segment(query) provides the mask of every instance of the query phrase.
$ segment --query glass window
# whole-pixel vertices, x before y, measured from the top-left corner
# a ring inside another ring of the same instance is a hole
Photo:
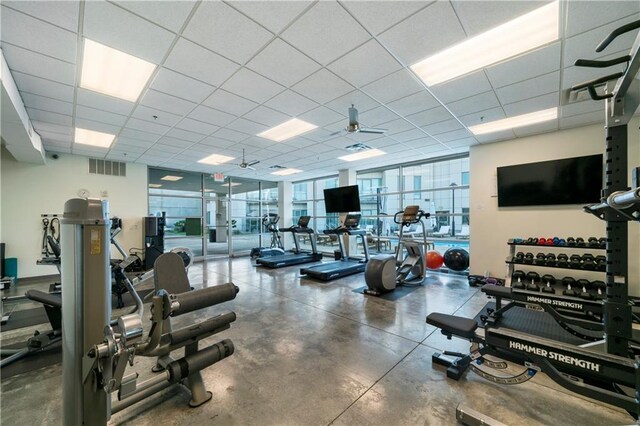
[[[469,179],[469,173],[467,170],[466,172],[462,172],[461,177],[461,184],[464,185],[469,185],[470,180]]]
[[[200,197],[202,194],[202,179],[200,173],[196,173],[179,171],[162,169],[156,169],[150,168],[148,178],[149,194],[168,195],[191,196]]]
[[[301,200],[308,200],[312,199],[313,191],[313,181],[307,181],[303,182],[293,183],[292,188],[292,198],[294,201]]]
[[[319,199],[324,200],[324,189],[338,188],[338,177],[331,177],[329,178],[321,179],[315,181],[315,198],[313,198],[317,200]]]

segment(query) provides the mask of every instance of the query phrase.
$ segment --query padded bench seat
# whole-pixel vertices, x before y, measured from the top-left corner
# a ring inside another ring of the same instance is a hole
[[[456,316],[439,313],[432,313],[427,316],[426,321],[429,324],[440,328],[444,333],[470,339],[474,337],[475,330],[479,327],[476,321],[472,319]]]
[[[57,308],[61,308],[62,304],[61,297],[58,295],[54,295],[37,290],[29,290],[25,292],[25,295],[28,299],[36,301],[49,306]]]
[[[513,290],[509,287],[500,286],[488,284],[485,284],[481,289],[482,292],[490,296],[504,298],[511,299],[512,293],[510,292]]]

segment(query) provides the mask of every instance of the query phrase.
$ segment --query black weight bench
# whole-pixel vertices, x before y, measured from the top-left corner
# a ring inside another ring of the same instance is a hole
[[[427,316],[426,321],[429,324],[441,329],[442,333],[450,339],[452,335],[454,335],[462,338],[471,339],[475,336],[475,330],[479,327],[475,320],[457,316],[438,313],[432,313]]]

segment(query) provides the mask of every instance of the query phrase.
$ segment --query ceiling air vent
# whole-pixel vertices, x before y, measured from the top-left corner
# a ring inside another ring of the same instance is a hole
[[[272,165],[274,166],[270,166],[269,169],[273,169],[276,170],[281,169],[285,169],[286,167],[278,165]]]
[[[126,177],[126,163],[101,159],[97,159],[89,158],[89,173],[92,174],[108,175],[113,176],[119,176]]]
[[[345,149],[352,152],[359,152],[369,150],[373,148],[363,143],[357,143],[346,147]]]

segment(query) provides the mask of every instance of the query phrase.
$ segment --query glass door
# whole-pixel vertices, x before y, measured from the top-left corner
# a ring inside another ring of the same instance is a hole
[[[230,253],[229,218],[229,181],[217,182],[209,175],[204,175],[204,196],[203,200],[204,206],[206,228],[205,233],[206,257],[227,257]]]
[[[230,255],[239,255],[248,254],[252,248],[261,246],[260,238],[261,230],[261,219],[262,215],[261,210],[260,187],[259,181],[237,178],[232,178],[229,182],[231,193],[231,203],[229,227],[231,238]]]

